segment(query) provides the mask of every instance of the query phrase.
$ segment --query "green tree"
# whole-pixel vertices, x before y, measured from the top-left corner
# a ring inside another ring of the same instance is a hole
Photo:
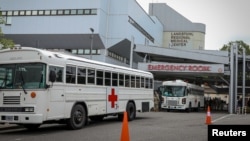
[[[0,26],[0,48],[1,46],[0,50],[2,47],[2,49],[9,48],[13,48],[15,44],[13,41],[13,40],[5,38],[3,33]],[[5,23],[4,18],[3,19],[2,15],[0,11],[0,25]]]
[[[239,52],[242,52],[242,49],[245,48],[246,55],[250,55],[250,50],[249,45],[245,43],[241,40],[236,40],[238,41],[232,41],[227,44],[222,45],[224,46],[219,50],[224,51],[230,51],[231,45],[232,47],[233,43],[237,43]]]

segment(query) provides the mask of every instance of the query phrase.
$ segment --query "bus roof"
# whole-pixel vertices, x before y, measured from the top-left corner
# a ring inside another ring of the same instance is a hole
[[[0,53],[16,51],[36,51],[40,53],[45,56],[57,56],[58,58],[70,61],[74,61],[83,62],[89,63],[97,65],[110,67],[114,68],[121,69],[129,71],[138,72],[136,73],[141,73],[152,76],[153,78],[153,74],[149,72],[141,70],[125,67],[123,66],[115,65],[103,62],[92,60],[78,56],[74,55],[74,54],[58,51],[52,50],[48,50],[42,49],[31,47],[15,47],[12,49],[9,48],[7,49],[0,50]]]
[[[199,88],[203,89],[204,88],[198,85],[186,82],[182,80],[169,80],[171,81],[166,81],[162,82],[162,85],[177,86],[187,86],[192,87]]]

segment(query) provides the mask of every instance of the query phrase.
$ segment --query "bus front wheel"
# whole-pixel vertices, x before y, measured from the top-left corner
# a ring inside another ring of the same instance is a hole
[[[187,109],[186,110],[188,113],[192,111],[192,107],[190,102],[189,105]]]
[[[79,129],[83,128],[86,123],[87,116],[86,115],[86,111],[82,105],[78,104],[74,106],[71,112],[71,117],[67,120],[67,124],[69,128],[73,130],[78,129]]]

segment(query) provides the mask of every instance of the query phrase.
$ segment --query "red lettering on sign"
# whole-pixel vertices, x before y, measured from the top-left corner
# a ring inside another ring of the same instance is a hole
[[[187,71],[202,72],[211,72],[211,66],[203,65],[180,65],[168,64],[170,65],[166,64],[158,64],[154,65],[150,64],[148,66],[148,70],[152,70],[165,71],[183,71],[183,72]]]
[[[115,95],[115,90],[113,87],[111,90],[111,95],[108,95],[108,101],[111,102],[111,108],[114,108],[115,107],[115,103],[117,100],[117,95]]]

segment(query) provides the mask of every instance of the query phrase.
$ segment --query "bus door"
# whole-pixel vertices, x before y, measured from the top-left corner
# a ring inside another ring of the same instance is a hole
[[[107,100],[106,104],[107,106],[106,110],[107,108],[107,113],[115,113],[119,111],[119,89],[117,88],[112,87],[108,87],[107,90],[106,97],[107,95]]]
[[[51,88],[49,88],[49,104],[48,118],[57,118],[64,117],[65,100],[65,96],[64,87],[61,85],[55,85],[52,83],[57,82],[61,82],[63,81],[62,76],[63,69],[62,67],[58,67],[50,66],[49,77],[50,82],[52,82]]]
[[[65,97],[64,90],[59,88],[57,88],[54,86],[52,86],[54,87],[49,90],[50,91],[49,96],[50,102],[49,100],[49,105],[48,118],[63,117],[64,117],[64,109]]]

